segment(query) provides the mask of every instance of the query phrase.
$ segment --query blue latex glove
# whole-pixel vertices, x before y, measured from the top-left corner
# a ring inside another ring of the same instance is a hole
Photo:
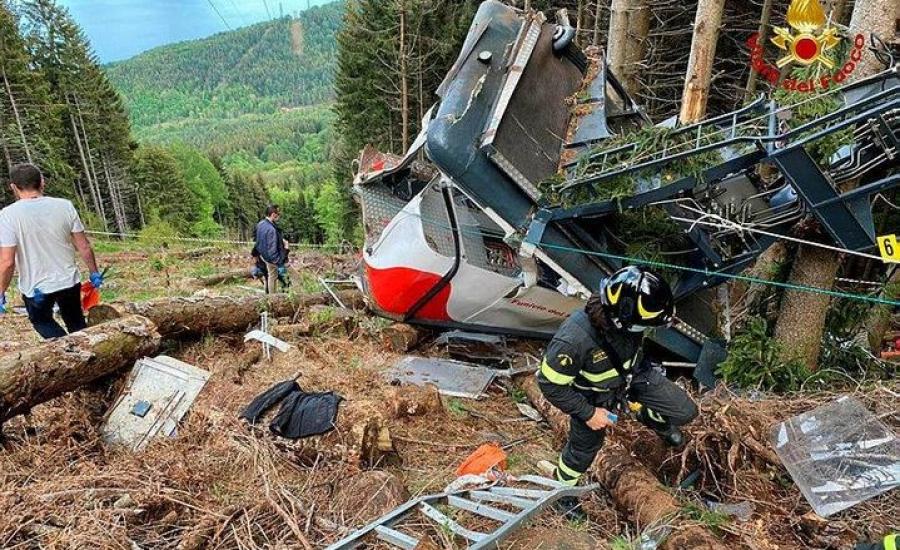
[[[36,287],[31,298],[34,304],[34,305],[40,307],[45,299],[45,294]]]
[[[7,311],[7,301],[6,294],[4,291],[0,296],[0,314],[5,314]]]
[[[283,276],[287,275],[288,271],[286,266],[283,265],[278,267],[278,272],[279,276]]]
[[[609,411],[607,416],[610,422],[615,423],[613,424],[617,423],[618,419],[618,415],[615,414]]]
[[[92,272],[90,275],[90,282],[96,289],[100,289],[102,286],[104,281],[103,274],[99,272]]]

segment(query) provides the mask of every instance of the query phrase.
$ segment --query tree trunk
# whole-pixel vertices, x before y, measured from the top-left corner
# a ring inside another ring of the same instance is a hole
[[[75,104],[80,126],[87,162],[88,171],[90,175],[90,179],[93,183],[96,189],[96,195],[99,200],[97,204],[98,209],[104,229],[108,231],[108,225],[105,212],[105,208],[99,182],[94,164],[93,155],[90,145],[79,102],[77,95],[73,94],[73,100]]]
[[[315,305],[329,304],[333,300],[327,292],[293,296],[286,294],[278,294],[237,298],[229,297],[188,297],[162,298],[140,303],[120,303],[99,305],[90,310],[89,317],[91,325],[105,322],[125,315],[134,314],[145,316],[155,323],[160,334],[164,337],[178,337],[209,333],[239,332],[259,322],[261,311],[268,311],[271,318],[292,317],[300,310]],[[338,295],[346,305],[357,305],[361,303],[361,293],[354,291],[340,291]]]
[[[610,7],[609,28],[606,40],[607,48],[607,53],[606,57],[607,65],[612,73],[619,78],[623,78],[624,76],[627,49],[628,23],[628,8],[631,0],[613,0]]]
[[[887,42],[894,36],[895,31],[894,27],[900,15],[900,4],[895,0],[856,0],[849,25],[850,31],[853,36],[857,33],[874,34]],[[871,52],[867,51],[862,57],[853,76],[854,79],[859,79],[876,74],[885,68]],[[868,35],[865,40],[868,44]]]
[[[84,172],[85,178],[87,181],[89,191],[93,202],[95,213],[99,216],[101,216],[100,198],[98,196],[90,175],[90,171],[85,154],[80,135],[80,132],[77,126],[74,115],[72,112],[73,106],[69,103],[67,98],[67,104],[69,111],[69,117],[76,145],[80,158]]]
[[[725,0],[699,0],[694,25],[691,49],[682,97],[681,111],[679,119],[682,124],[689,124],[699,121],[705,116],[708,99],[719,29],[722,21]]]
[[[203,286],[207,287],[214,286],[235,281],[245,280],[250,278],[251,274],[249,269],[243,268],[245,269],[234,270],[205,277],[199,278],[198,283]]]
[[[787,290],[784,295],[775,330],[775,336],[785,351],[785,359],[798,359],[811,370],[815,369],[819,354],[824,326],[831,297],[827,295],[794,290]],[[827,289],[831,289],[840,264],[840,258],[836,253],[820,248],[808,246],[800,248],[791,272],[790,282],[794,284]]]
[[[640,83],[638,76],[646,54],[647,41],[651,22],[651,13],[646,0],[630,0],[630,7],[628,15],[628,45],[625,55],[625,65],[624,84],[627,91],[633,96],[638,95]]]
[[[18,109],[14,94],[13,94],[4,66],[0,63],[0,74],[2,74],[3,81],[8,95],[12,112],[15,119],[25,153],[29,163],[33,162],[29,146],[25,134],[24,127]]]
[[[787,291],[782,300],[782,307],[776,326],[775,335],[785,350],[808,366],[814,369],[819,356],[824,325],[831,299],[826,295],[795,291]],[[807,246],[801,246],[791,271],[789,282],[796,285],[825,288],[831,288],[840,265],[841,259],[837,253],[819,248]],[[849,28],[854,33],[873,33],[883,37],[891,36],[900,5],[894,0],[856,0]],[[852,78],[859,79],[875,74],[883,68],[871,52],[866,52]],[[846,183],[845,190],[855,188],[859,182],[854,181]]]
[[[888,305],[879,305],[873,306],[868,315],[864,324],[870,349],[876,356],[881,352],[885,336],[890,329],[892,318],[892,310]],[[896,267],[885,285],[884,289],[879,293],[879,297],[894,300],[900,299],[900,291],[897,286],[900,285],[900,267]]]
[[[599,46],[600,42],[600,34],[601,22],[602,18],[601,16],[602,12],[603,0],[596,0],[595,10],[594,17],[594,24],[592,42],[592,46]]]
[[[16,415],[26,413],[33,407],[131,364],[138,359],[154,353],[160,344],[160,336],[150,319],[138,316],[129,316],[26,349],[0,356],[0,423]]]
[[[640,526],[656,525],[675,522],[682,509],[677,499],[661,484],[653,473],[632,458],[628,452],[609,441],[587,473],[600,481],[612,497],[618,507],[631,516],[634,523]],[[662,550],[700,549],[715,550],[724,550],[727,546],[700,525],[685,524],[676,527],[661,546]],[[526,394],[534,406],[547,420],[558,437],[564,439],[568,431],[568,417],[549,403],[543,396],[533,375],[524,375],[516,378],[516,383]]]
[[[774,0],[764,0],[760,18],[760,22],[757,33],[758,37],[758,44],[764,47],[767,39],[769,26]],[[751,68],[745,94],[745,100],[752,100],[756,92],[758,80],[758,72],[751,64]]]
[[[409,122],[410,115],[409,110],[409,89],[407,60],[406,11],[406,0],[399,0],[399,6],[400,27],[399,32],[399,64],[400,90],[401,95],[400,99],[402,134],[402,139],[403,153],[408,149],[410,133]]]

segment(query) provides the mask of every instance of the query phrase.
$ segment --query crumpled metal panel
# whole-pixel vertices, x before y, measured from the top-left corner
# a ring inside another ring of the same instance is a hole
[[[482,396],[495,377],[496,372],[492,369],[474,364],[451,360],[408,356],[402,359],[392,368],[385,372],[385,376],[390,383],[410,384],[418,386],[435,385],[441,394],[449,396],[478,399]]]
[[[777,424],[770,435],[772,444],[794,481],[817,514],[826,517],[900,486],[900,441],[889,427],[868,410],[859,400],[849,396],[844,396],[832,402]]]

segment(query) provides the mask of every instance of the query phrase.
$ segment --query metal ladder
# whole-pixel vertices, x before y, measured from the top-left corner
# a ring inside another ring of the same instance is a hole
[[[329,546],[326,550],[341,550],[355,548],[369,534],[393,546],[407,550],[414,550],[421,540],[393,527],[418,510],[440,528],[445,529],[467,542],[468,548],[473,549],[491,548],[513,532],[523,523],[560,498],[572,496],[580,496],[596,489],[598,485],[571,487],[551,479],[538,476],[520,476],[517,480],[540,488],[527,488],[494,486],[451,493],[432,494],[413,499],[341,540]],[[500,528],[488,533],[475,531],[465,528],[438,509],[439,504],[454,510],[463,511],[501,523]],[[514,512],[498,508],[489,503],[504,505],[515,508]]]

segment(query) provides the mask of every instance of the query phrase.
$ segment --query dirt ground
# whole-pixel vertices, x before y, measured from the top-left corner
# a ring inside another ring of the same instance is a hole
[[[334,448],[316,448],[316,439],[295,444],[237,419],[239,412],[260,392],[299,373],[298,383],[306,390],[338,392],[349,401],[387,407],[393,391],[382,374],[401,357],[386,350],[379,336],[384,320],[365,318],[324,324],[314,335],[296,339],[289,353],[276,352],[271,361],[261,360],[236,376],[234,362],[249,351],[239,335],[209,336],[189,342],[166,342],[163,352],[212,372],[212,377],[173,438],[159,439],[139,454],[107,445],[99,438],[99,427],[123,380],[114,375],[34,409],[30,416],[13,419],[4,426],[0,460],[0,548],[317,548],[326,546],[411,497],[440,491],[455,478],[455,468],[480,444],[493,441],[506,447],[511,474],[535,473],[538,460],[554,460],[559,445],[545,425],[523,418],[515,405],[525,397],[512,388],[495,383],[484,400],[443,398],[441,410],[409,418],[384,417],[394,449],[371,464],[341,458]],[[810,515],[810,507],[782,468],[746,446],[746,429],[765,446],[765,432],[771,423],[833,399],[827,395],[739,398],[721,390],[700,398],[701,418],[690,428],[691,442],[682,453],[664,449],[648,431],[625,419],[612,435],[671,487],[677,487],[696,469],[700,475],[691,488],[675,489],[685,504],[685,515],[721,534],[730,547],[751,549],[850,548],[854,542],[898,529],[896,494],[888,494],[821,522]],[[196,278],[250,265],[244,250],[214,249],[196,257],[178,257],[185,250],[104,243],[98,245],[101,265],[113,267],[103,300],[141,300],[158,296],[200,293],[257,294],[260,284],[246,280],[209,290],[197,286]],[[536,549],[637,548],[638,530],[600,489],[585,502],[591,521],[575,524],[547,511],[506,542],[503,547]],[[298,253],[292,278],[297,291],[319,290],[317,277],[339,277],[353,271],[354,258]],[[900,421],[896,407],[899,386],[896,381],[855,392],[895,429]],[[0,318],[0,343],[5,351],[15,351],[39,342],[22,314],[11,313]],[[749,502],[754,511],[746,522],[706,511],[704,501]],[[459,545],[438,530],[428,531],[438,548]],[[416,353],[442,354],[440,350],[427,346]]]

